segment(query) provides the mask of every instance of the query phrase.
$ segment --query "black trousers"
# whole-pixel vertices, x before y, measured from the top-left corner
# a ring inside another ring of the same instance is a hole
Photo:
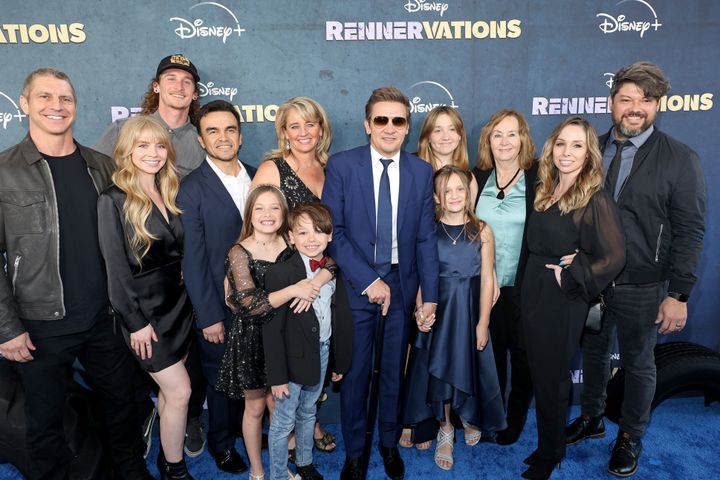
[[[202,369],[207,380],[207,389],[206,389],[209,419],[207,437],[209,450],[213,452],[224,452],[235,445],[235,441],[241,428],[241,422],[244,409],[244,401],[229,398],[225,393],[215,390],[215,385],[219,368],[225,348],[225,344],[215,344],[205,341],[201,330],[196,328],[196,340],[200,351]],[[226,321],[224,331],[229,332],[230,326]]]
[[[523,423],[528,411],[533,394],[533,390],[522,331],[521,311],[519,298],[516,293],[516,288],[512,286],[500,288],[500,295],[490,314],[490,320],[489,329],[502,398],[507,400],[506,406],[508,425],[519,425]],[[508,353],[510,354],[510,391],[507,397]]]
[[[100,402],[112,459],[116,473],[122,479],[148,478],[147,468],[143,458],[144,446],[139,432],[141,419],[134,415],[132,382],[133,362],[119,332],[115,332],[112,317],[105,315],[90,329],[83,332],[48,338],[31,338],[36,348],[33,361],[17,364],[25,394],[25,407],[27,427],[27,449],[32,469],[31,479],[67,479],[69,465],[74,456],[67,443],[63,429],[63,415],[67,385],[72,373],[72,365],[77,357],[86,370],[86,376],[94,393]]]

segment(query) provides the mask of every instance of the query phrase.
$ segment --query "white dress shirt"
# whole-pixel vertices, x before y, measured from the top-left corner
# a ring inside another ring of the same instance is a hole
[[[321,343],[330,339],[332,332],[331,302],[336,286],[336,279],[332,279],[321,287],[318,295],[312,304],[315,313],[319,323],[319,339]],[[309,258],[303,254],[299,253],[303,261],[308,279],[311,280],[324,269],[320,268],[313,272],[310,267]]]
[[[228,192],[240,213],[242,218],[244,214],[245,201],[249,192],[251,183],[251,179],[249,175],[241,162],[237,160],[240,167],[240,171],[237,176],[227,175],[206,156],[206,160],[212,169],[217,175]]]

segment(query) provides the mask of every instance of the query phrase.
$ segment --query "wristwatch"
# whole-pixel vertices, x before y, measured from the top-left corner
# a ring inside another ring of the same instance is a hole
[[[678,301],[683,303],[687,303],[689,299],[689,295],[683,294],[676,292],[669,292],[668,291],[667,296],[673,298]]]

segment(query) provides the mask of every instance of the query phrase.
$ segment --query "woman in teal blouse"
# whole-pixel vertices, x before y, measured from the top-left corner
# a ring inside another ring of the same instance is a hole
[[[496,112],[481,131],[478,146],[478,160],[473,172],[478,184],[479,192],[476,205],[476,214],[490,225],[495,235],[495,267],[500,295],[491,312],[490,332],[501,391],[507,400],[507,429],[497,433],[497,444],[508,445],[516,442],[523,429],[532,395],[532,388],[525,350],[522,339],[519,296],[520,274],[518,268],[523,262],[525,239],[525,219],[533,207],[537,169],[534,144],[530,136],[527,121],[521,113],[509,109]],[[508,366],[511,372],[510,396],[506,395]],[[510,366],[506,359],[510,352]]]

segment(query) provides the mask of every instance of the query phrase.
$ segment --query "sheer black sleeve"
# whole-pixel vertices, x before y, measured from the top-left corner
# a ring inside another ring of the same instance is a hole
[[[267,292],[257,286],[254,281],[250,267],[251,257],[248,251],[237,243],[228,252],[225,264],[225,270],[231,290],[228,296],[227,302],[233,312],[243,317],[260,316],[267,314],[273,311]]]
[[[625,265],[625,238],[618,209],[614,201],[605,191],[601,190],[595,193],[586,207],[576,212],[576,223],[580,231],[579,250],[570,267],[563,271],[561,284],[564,292],[569,293],[574,290],[588,301],[598,296],[617,276]]]

